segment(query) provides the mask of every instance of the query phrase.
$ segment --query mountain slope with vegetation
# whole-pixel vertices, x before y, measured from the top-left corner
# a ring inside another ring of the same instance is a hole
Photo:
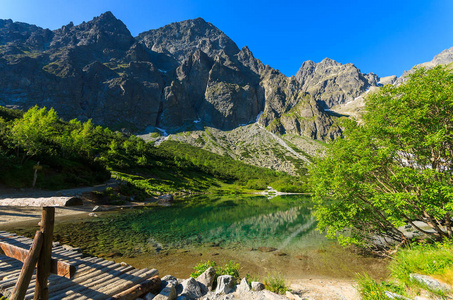
[[[305,191],[302,177],[292,177],[286,174],[250,165],[182,143],[168,141],[156,147],[134,136],[127,136],[100,126],[94,126],[91,121],[83,122],[76,120],[67,122],[60,120],[53,109],[33,107],[25,113],[15,110],[0,108],[0,166],[2,170],[0,177],[0,183],[14,187],[31,187],[35,165],[39,162],[42,169],[39,172],[36,188],[57,189],[100,183],[113,176],[128,182],[129,193],[136,192],[144,197],[171,192],[214,192],[223,193],[262,189],[273,183],[275,188],[288,191]]]

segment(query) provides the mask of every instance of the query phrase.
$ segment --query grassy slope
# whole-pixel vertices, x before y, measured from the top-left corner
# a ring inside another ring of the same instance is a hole
[[[157,148],[136,137],[127,137],[103,128],[94,126],[90,123],[68,122],[57,120],[37,123],[36,119],[45,118],[51,112],[36,109],[23,114],[21,112],[0,107],[0,163],[3,171],[0,175],[0,183],[15,187],[30,187],[34,172],[33,167],[39,161],[43,168],[38,172],[37,188],[58,189],[99,183],[104,181],[112,175],[129,183],[124,192],[131,194],[138,193],[144,196],[167,192],[222,192],[237,193],[257,189],[262,189],[273,183],[275,188],[290,191],[306,191],[301,178],[253,166],[185,144],[176,142],[166,142]],[[46,135],[34,136],[33,128],[38,125],[42,127],[36,129],[42,132],[50,132]],[[31,155],[28,147],[39,144],[39,150]],[[26,135],[18,129],[19,122],[23,128],[29,128]],[[26,139],[27,143],[22,143],[18,141]]]

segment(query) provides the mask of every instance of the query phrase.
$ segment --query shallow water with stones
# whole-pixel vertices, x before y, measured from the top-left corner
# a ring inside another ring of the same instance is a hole
[[[298,195],[279,196],[269,199],[263,196],[249,195],[203,195],[176,200],[172,206],[166,207],[153,206],[112,212],[100,213],[98,218],[88,218],[82,221],[56,224],[53,238],[61,243],[81,248],[85,254],[104,257],[117,261],[124,261],[140,268],[144,267],[157,268],[162,276],[168,274],[183,278],[188,277],[197,263],[210,260],[220,265],[233,260],[241,265],[240,276],[251,275],[264,276],[269,273],[280,273],[287,279],[328,277],[332,278],[353,278],[355,274],[366,271],[376,278],[383,278],[386,274],[384,260],[360,255],[349,249],[344,249],[315,230],[317,222],[310,212],[312,204],[308,196]],[[17,233],[31,236],[35,229],[20,229]]]

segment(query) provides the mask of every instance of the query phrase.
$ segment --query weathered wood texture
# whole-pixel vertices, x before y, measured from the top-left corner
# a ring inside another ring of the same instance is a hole
[[[9,244],[8,242],[12,238],[7,238],[0,236],[0,248],[6,256],[16,259],[22,262],[24,262],[26,258],[28,253],[28,249],[18,246]],[[51,273],[70,278],[74,275],[76,270],[75,266],[63,261],[53,258],[51,260]]]
[[[74,250],[67,250],[59,245],[55,245],[52,250],[52,259],[60,261],[77,268],[74,276],[70,279],[52,274],[48,278],[49,300],[88,299],[107,299],[118,295],[127,290],[134,293],[141,290],[137,286],[149,280],[154,276],[158,275],[158,271],[154,269],[136,269],[129,265],[122,263],[117,263],[94,257],[82,257],[81,253]],[[6,296],[10,296],[22,268],[22,264],[17,260],[0,254],[0,292]],[[8,238],[9,243],[25,249],[29,249],[32,242],[31,239],[0,231],[0,239],[3,243]],[[33,275],[31,283],[27,290],[25,299],[33,299],[34,293],[36,275]]]
[[[51,260],[52,246],[53,234],[55,218],[55,207],[43,207],[42,213],[41,224],[41,231],[43,234],[43,243],[39,257],[37,267],[36,285],[35,287],[34,300],[45,300],[49,299],[49,293],[47,283],[48,278],[51,272]]]
[[[24,299],[29,285],[37,262],[39,254],[41,250],[43,242],[43,235],[41,231],[37,231],[31,247],[27,257],[24,262],[22,269],[11,296],[9,300],[20,300]]]
[[[137,298],[140,296],[145,294],[149,292],[156,294],[158,293],[160,289],[161,281],[160,277],[156,276],[153,277],[122,292],[113,296],[107,300],[132,300]]]

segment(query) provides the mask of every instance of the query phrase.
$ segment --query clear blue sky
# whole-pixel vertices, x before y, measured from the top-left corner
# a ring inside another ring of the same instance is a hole
[[[433,56],[447,48],[453,47],[453,0],[386,0],[376,1],[286,0],[260,1],[238,0],[70,0],[0,0],[0,19],[8,19],[34,24],[45,28],[56,29],[72,21],[76,24],[89,20],[108,10],[125,23],[134,36],[144,31],[157,28],[173,22],[200,17],[212,23],[234,40],[240,48],[247,45],[258,59],[290,76],[294,75],[305,60],[321,61],[325,56],[343,63],[352,62],[364,72],[374,72],[380,76],[395,75],[400,76],[405,69],[410,69],[413,65],[431,60]]]

